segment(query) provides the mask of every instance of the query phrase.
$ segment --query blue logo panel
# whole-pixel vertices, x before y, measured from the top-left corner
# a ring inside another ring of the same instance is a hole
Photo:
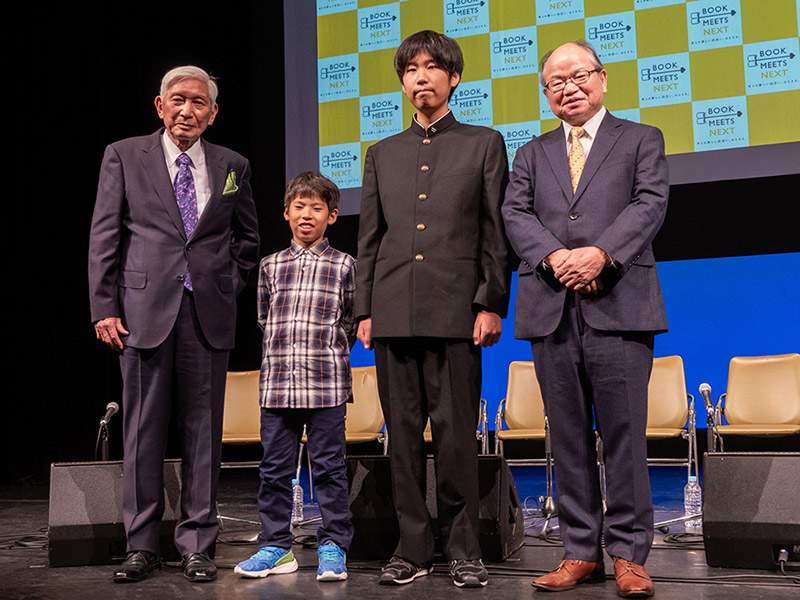
[[[491,126],[493,119],[492,91],[491,80],[484,80],[459,84],[448,105],[458,121],[475,125]]]
[[[318,60],[318,96],[319,102],[355,98],[359,96],[359,86],[358,53],[354,54],[331,57]]]
[[[461,37],[489,33],[490,27],[488,0],[443,0],[445,34],[452,37]]]
[[[614,14],[585,19],[585,37],[594,47],[603,63],[609,63],[636,59],[636,40],[635,15],[633,11]]]
[[[536,27],[532,26],[521,28],[494,32],[490,33],[491,53],[491,70],[493,78],[498,78],[536,73],[538,69]]]
[[[316,0],[316,11],[317,17],[325,15],[349,11],[357,9],[357,0]]]
[[[689,57],[688,53],[680,53],[676,54],[646,58],[637,60],[639,75],[639,107],[645,107],[661,106],[688,102],[691,101],[691,82]]]
[[[552,111],[549,104],[548,97],[547,93],[543,92],[539,102],[539,119],[542,120],[553,119],[557,118],[555,114]]]
[[[639,123],[641,123],[640,110],[638,109],[614,110],[612,114],[616,117]]]
[[[361,148],[360,142],[351,143],[320,147],[319,158],[320,172],[334,182],[341,189],[352,188],[361,186],[360,160]]]
[[[635,0],[634,8],[637,10],[679,4],[684,4],[687,0]]]
[[[505,141],[507,152],[509,167],[511,170],[518,149],[534,137],[540,135],[541,126],[539,121],[530,121],[511,124],[495,125],[494,129],[498,131],[502,134]]]
[[[739,0],[700,0],[687,3],[687,21],[689,45],[689,50],[692,51],[719,48],[742,44],[742,25],[740,4]]]
[[[800,89],[800,39],[795,37],[789,39],[748,44],[743,46],[745,71],[746,94],[759,94]]]
[[[692,109],[694,120],[694,139],[695,151],[742,147],[749,146],[749,137],[746,96],[692,102]]]
[[[361,141],[379,140],[402,131],[403,127],[402,95],[401,91],[370,96],[360,97],[360,137]]]
[[[552,0],[544,1],[540,0],[536,2],[536,21],[537,25],[542,25],[584,18],[584,0]]]
[[[358,9],[358,34],[359,50],[363,52],[387,48],[396,48],[400,43],[400,24],[399,3],[394,3],[378,6]]]

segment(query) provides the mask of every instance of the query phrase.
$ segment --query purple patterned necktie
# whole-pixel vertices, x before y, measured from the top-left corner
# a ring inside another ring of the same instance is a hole
[[[191,236],[196,226],[198,219],[198,215],[195,184],[190,168],[191,160],[187,154],[183,153],[177,157],[176,163],[180,166],[173,185],[175,194],[187,237]],[[190,275],[187,267],[184,284],[187,289],[193,290]]]

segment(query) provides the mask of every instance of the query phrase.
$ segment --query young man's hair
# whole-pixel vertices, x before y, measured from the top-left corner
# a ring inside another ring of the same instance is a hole
[[[463,55],[459,45],[455,40],[443,34],[430,30],[422,30],[411,35],[404,40],[397,49],[395,57],[395,67],[397,75],[402,83],[404,73],[409,63],[422,51],[427,51],[437,65],[443,69],[451,76],[456,73],[461,76],[464,66]],[[450,97],[455,89],[451,88]]]
[[[340,196],[340,191],[335,183],[315,170],[301,173],[293,178],[288,184],[284,197],[284,207],[288,207],[292,200],[299,197],[318,197],[326,203],[330,212],[338,208]]]

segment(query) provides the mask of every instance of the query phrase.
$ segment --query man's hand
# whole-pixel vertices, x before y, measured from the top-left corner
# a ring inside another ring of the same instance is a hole
[[[610,257],[600,248],[593,246],[588,246],[574,249],[560,254],[556,263],[549,262],[550,258],[554,253],[548,256],[548,261],[554,272],[555,277],[566,287],[582,293],[597,293],[598,287],[595,282],[605,266],[611,262]]]
[[[362,344],[366,350],[372,350],[371,318],[368,317],[361,320],[358,325],[357,334],[357,338]]]
[[[123,343],[121,337],[129,335],[129,331],[124,328],[119,317],[109,317],[96,322],[94,325],[97,339],[101,341],[114,350],[119,351],[123,350]]]
[[[501,318],[495,313],[483,310],[478,313],[475,320],[473,331],[473,343],[477,346],[488,347],[494,345],[499,341],[502,331],[502,325]]]

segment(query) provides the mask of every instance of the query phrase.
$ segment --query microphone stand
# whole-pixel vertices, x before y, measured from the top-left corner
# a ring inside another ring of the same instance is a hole
[[[544,524],[538,536],[541,539],[546,539],[548,535],[554,529],[548,527],[551,520],[557,516],[557,508],[555,499],[553,495],[552,474],[552,453],[549,422],[545,415],[545,446],[546,468],[546,496],[540,498],[542,516],[544,517]]]

